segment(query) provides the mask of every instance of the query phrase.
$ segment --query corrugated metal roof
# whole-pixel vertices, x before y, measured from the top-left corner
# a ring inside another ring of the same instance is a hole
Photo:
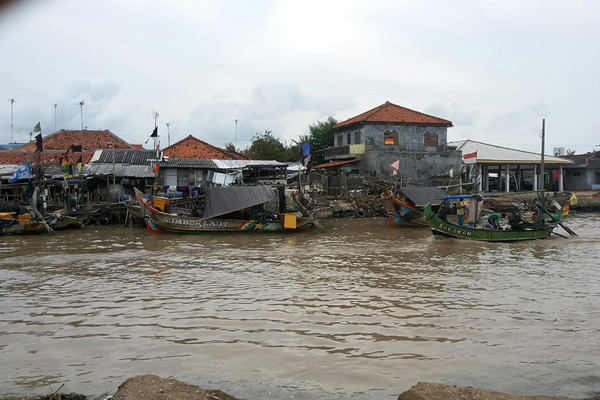
[[[477,163],[486,164],[541,164],[541,154],[508,148],[498,146],[470,140],[459,141],[449,142],[447,146],[456,146],[457,150],[461,150],[463,155],[477,152]],[[544,163],[561,164],[572,164],[573,162],[564,158],[544,155]]]
[[[115,164],[115,176],[120,177],[147,178],[153,178],[155,174],[152,167],[148,165],[137,165]],[[113,163],[99,163],[97,162],[90,164],[84,166],[84,175],[113,175]]]
[[[148,160],[156,160],[156,150],[130,150],[114,149],[114,162],[120,164],[143,165],[148,165],[150,161]],[[113,150],[99,150],[95,157],[95,161],[102,163],[113,163]]]
[[[268,167],[285,167],[288,165],[286,163],[278,162],[274,160],[219,160],[213,159],[212,161],[216,164],[217,168],[222,169],[241,169],[247,167],[261,167],[259,166]]]
[[[201,159],[188,159],[168,158],[164,158],[160,163],[161,167],[167,167],[190,168],[214,169],[218,168],[213,160]]]

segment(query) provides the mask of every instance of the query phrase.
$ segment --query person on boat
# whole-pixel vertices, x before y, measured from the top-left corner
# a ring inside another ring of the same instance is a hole
[[[507,217],[508,223],[512,230],[523,230],[524,228],[524,222],[522,216],[517,212],[511,212]]]
[[[570,207],[571,206],[577,206],[578,204],[578,199],[575,193],[573,192],[569,200]]]
[[[458,225],[462,227],[464,222],[465,208],[464,202],[459,198],[455,205],[456,209],[456,213],[458,218]]]
[[[488,222],[493,228],[494,229],[498,230],[501,228],[500,227],[499,223],[501,218],[505,216],[502,214],[497,213],[493,213],[488,216]]]
[[[447,221],[448,208],[447,207],[445,204],[442,204],[438,210],[437,215],[437,217],[444,221]]]

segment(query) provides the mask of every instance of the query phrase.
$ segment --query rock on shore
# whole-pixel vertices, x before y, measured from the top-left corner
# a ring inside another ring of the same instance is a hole
[[[462,388],[444,384],[420,382],[407,391],[399,395],[398,400],[574,400],[573,398],[561,397],[535,396],[518,396],[468,387]],[[592,398],[579,400],[593,400]]]
[[[131,378],[127,380],[119,386],[117,393],[112,398],[112,400],[217,400],[237,400],[236,398],[225,393],[219,390],[206,390],[194,385],[189,384],[173,379],[161,378],[155,375],[144,375]]]
[[[239,400],[219,390],[206,390],[199,387],[172,379],[161,378],[155,375],[144,375],[128,379],[119,386],[117,393],[113,396],[112,400],[232,400]],[[484,390],[471,387],[461,388],[445,384],[420,382],[407,391],[399,395],[398,400],[575,400],[574,398],[538,396],[517,396],[503,393]],[[590,398],[578,400],[594,400]]]

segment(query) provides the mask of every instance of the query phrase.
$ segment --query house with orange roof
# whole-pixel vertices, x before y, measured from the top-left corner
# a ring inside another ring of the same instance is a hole
[[[326,150],[324,158],[330,162],[313,167],[318,170],[344,171],[349,179],[361,183],[363,179],[373,180],[401,178],[405,181],[424,184],[432,176],[448,175],[450,170],[460,171],[461,162],[461,152],[447,145],[447,129],[453,126],[451,121],[399,106],[388,102],[333,126],[334,138],[334,146]]]
[[[13,166],[15,170],[19,165],[29,161],[33,164],[41,163],[44,169],[50,171],[59,169],[63,160],[75,166],[81,156],[83,164],[88,164],[92,159],[96,150],[110,149],[111,148],[127,150],[140,149],[141,145],[132,145],[108,130],[61,130],[42,137],[42,152],[36,153],[37,145],[35,140],[29,142],[18,147],[12,146],[6,150],[0,152],[0,165]]]
[[[237,152],[230,152],[215,146],[189,135],[189,136],[165,148],[163,154],[168,157],[183,159],[208,159],[231,160],[246,160],[249,158]]]

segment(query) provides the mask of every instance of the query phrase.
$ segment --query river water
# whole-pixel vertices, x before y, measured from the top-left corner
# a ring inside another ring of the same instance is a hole
[[[428,229],[390,229],[383,219],[326,221],[327,231],[290,234],[212,234],[189,236],[149,235],[144,228],[96,227],[44,236],[0,237],[0,394],[49,394],[64,384],[63,390],[98,396],[115,392],[118,385],[130,377],[150,373],[224,391],[244,399],[393,399],[419,381],[439,382],[526,395],[587,397],[600,394],[600,214],[573,216],[567,224],[580,235],[566,240],[554,235],[545,240],[509,244],[481,243],[432,237]]]

